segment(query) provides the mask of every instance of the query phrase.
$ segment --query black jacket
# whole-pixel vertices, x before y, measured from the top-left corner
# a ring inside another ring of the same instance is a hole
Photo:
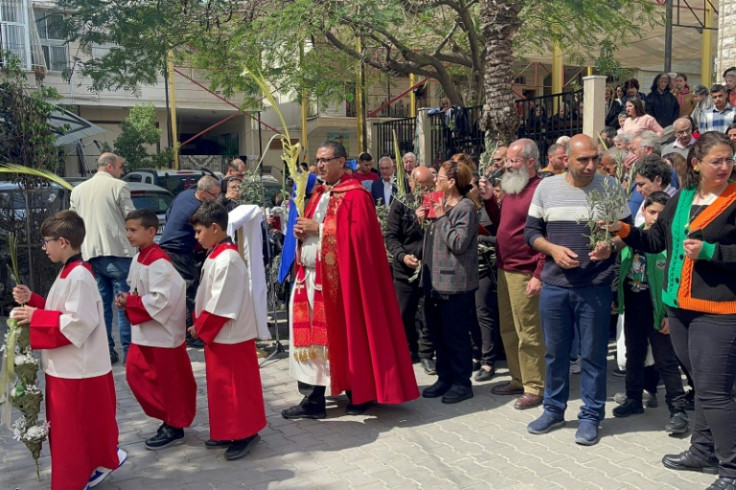
[[[385,236],[386,246],[393,257],[391,265],[394,278],[406,282],[416,271],[408,267],[403,263],[403,259],[407,254],[411,254],[422,260],[424,232],[417,220],[414,210],[396,200],[392,200],[387,220],[387,227]],[[418,287],[420,282],[416,281]]]
[[[646,112],[655,118],[660,125],[664,128],[669,125],[673,124],[675,120],[679,117],[679,104],[674,96],[668,89],[662,94],[657,90],[652,91],[646,98]]]

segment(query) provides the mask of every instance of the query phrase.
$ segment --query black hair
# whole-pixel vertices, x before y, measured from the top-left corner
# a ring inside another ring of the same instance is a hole
[[[319,148],[328,148],[332,150],[333,156],[337,158],[341,157],[347,159],[347,153],[345,148],[340,142],[332,140],[328,140],[319,145]]]
[[[143,208],[141,209],[136,209],[128,213],[125,218],[125,221],[132,220],[140,220],[141,224],[144,228],[154,228],[158,229],[160,223],[158,218],[152,210]]]
[[[223,231],[227,231],[228,219],[228,213],[223,205],[215,201],[203,202],[192,215],[190,218],[190,223],[192,226],[201,225],[209,228],[212,224],[217,224]]]
[[[661,191],[657,191],[652,193],[646,198],[644,202],[643,207],[645,209],[651,205],[656,203],[661,205],[666,206],[667,202],[669,201],[670,197],[666,192]]]
[[[672,182],[672,174],[671,167],[665,162],[663,158],[655,154],[645,155],[637,164],[634,173],[635,174],[648,179],[654,182],[655,178],[660,176],[662,188],[666,187]]]
[[[360,154],[358,158],[359,161],[371,161],[373,160],[372,156],[368,153],[366,152],[364,152]]]
[[[700,181],[700,173],[695,171],[693,165],[693,160],[702,161],[712,148],[721,144],[730,147],[733,152],[734,146],[725,132],[715,131],[709,131],[702,134],[690,148],[686,160],[686,165],[687,172],[684,179],[681,183],[681,188],[696,187]]]

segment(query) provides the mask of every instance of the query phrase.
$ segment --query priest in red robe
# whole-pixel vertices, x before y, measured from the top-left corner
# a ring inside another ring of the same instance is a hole
[[[328,386],[333,397],[345,391],[349,400],[345,414],[356,415],[365,412],[371,402],[395,404],[417,399],[419,394],[400,314],[392,283],[382,235],[371,196],[358,181],[343,173],[347,155],[344,147],[339,142],[327,141],[317,149],[316,158],[319,175],[326,184],[316,189],[303,216],[298,218],[294,231],[301,244],[297,252],[297,275],[290,302],[290,372],[309,393],[300,404],[281,411],[286,419],[326,417],[325,396]]]

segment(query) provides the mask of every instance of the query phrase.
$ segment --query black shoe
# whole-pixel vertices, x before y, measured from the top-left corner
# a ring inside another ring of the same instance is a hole
[[[648,408],[656,408],[659,406],[658,399],[656,393],[650,393],[650,398],[646,401],[645,406]]]
[[[113,351],[110,352],[110,360],[111,364],[115,364],[119,362],[119,356],[117,352],[113,350]]]
[[[613,409],[613,415],[620,418],[627,417],[631,415],[644,413],[644,409],[641,400],[635,400],[627,397],[623,404]]]
[[[247,455],[250,451],[260,440],[260,436],[256,434],[252,436],[241,440],[233,441],[225,453],[225,460],[237,460]]]
[[[617,367],[612,370],[612,375],[616,377],[626,377],[626,371],[621,369]]]
[[[714,483],[709,486],[706,490],[736,490],[736,478],[729,478],[719,477]]]
[[[690,429],[690,425],[688,416],[685,411],[673,412],[668,422],[665,426],[665,431],[672,436],[680,436],[688,433]]]
[[[474,394],[471,386],[453,385],[442,397],[441,402],[447,404],[458,403],[468,399],[473,398]]]
[[[366,412],[369,407],[373,402],[367,402],[362,404],[354,404],[350,403],[346,406],[345,410],[345,414],[350,416],[361,415]]]
[[[690,411],[694,411],[695,409],[695,394],[693,390],[688,390],[686,393],[686,401],[685,410]]]
[[[185,342],[188,347],[197,348],[203,348],[205,345],[204,341],[203,341],[199,338],[194,339],[191,335],[187,334]]]
[[[326,417],[326,410],[325,403],[320,404],[311,402],[306,396],[300,403],[301,404],[285,409],[281,412],[283,417],[287,419],[299,419],[303,418],[316,419],[322,419]]]
[[[688,450],[678,454],[668,454],[663,457],[662,462],[665,467],[669,469],[687,471],[694,471],[712,474],[718,474],[718,461],[715,457],[711,457],[707,460],[703,460],[694,455]]]
[[[207,449],[218,449],[226,447],[231,445],[234,441],[228,440],[218,440],[208,439],[204,444]]]
[[[426,375],[435,375],[437,374],[435,361],[433,359],[423,358],[420,361]]]
[[[159,429],[156,435],[146,440],[145,445],[146,449],[151,450],[160,450],[171,446],[180,444],[183,442],[184,430],[180,428],[174,428],[164,423]]]
[[[480,360],[476,360],[474,359],[472,363],[472,368],[474,372],[479,370],[480,368],[481,370],[481,362]]]
[[[482,368],[478,370],[474,377],[475,381],[481,382],[491,380],[495,373],[495,368],[491,365],[489,370]]]
[[[425,398],[434,398],[442,396],[451,388],[451,384],[447,382],[438,379],[434,384],[426,388],[422,392],[422,396]]]

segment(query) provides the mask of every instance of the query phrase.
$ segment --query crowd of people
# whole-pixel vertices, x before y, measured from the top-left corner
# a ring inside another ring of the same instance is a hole
[[[614,417],[634,416],[657,404],[658,379],[663,380],[669,417],[661,427],[672,436],[692,435],[688,450],[662,458],[666,468],[719,474],[711,490],[736,489],[736,405],[732,393],[736,370],[736,289],[727,271],[736,268],[736,184],[732,184],[736,133],[730,99],[736,90],[736,68],[726,72],[727,88],[716,84],[710,92],[714,107],[702,107],[682,75],[655,77],[650,96],[643,97],[635,79],[608,93],[627,112],[616,115],[597,141],[582,133],[559,139],[543,156],[534,140],[522,138],[497,148],[482,173],[474,157],[455,153],[437,168],[421,164],[412,152],[401,156],[406,182],[396,180],[394,159],[361,154],[354,172],[347,172],[348,153],[340,143],[328,140],[317,147],[313,181],[304,211],[286,232],[295,239],[289,311],[289,371],[305,398],[281,412],[284,419],[325,419],[327,396],[347,395],[346,415],[360,415],[377,403],[403,403],[420,397],[412,362],[437,379],[420,394],[451,405],[472,398],[478,385],[494,379],[498,359],[506,359],[510,380],[490,387],[494,395],[515,396],[515,410],[543,409],[526,431],[539,436],[565,425],[571,380],[578,376],[582,403],[574,442],[586,446],[597,444],[606,413],[608,344],[620,323],[625,393],[615,395]],[[45,221],[41,229],[46,254],[64,267],[45,300],[23,286],[15,287],[13,317],[30,328],[32,346],[40,351],[46,379],[47,418],[51,424],[52,488],[95,487],[128,457],[119,449],[111,364],[119,360],[112,338],[112,305],[120,309],[119,325],[128,385],[146,414],[163,422],[144,446],[154,451],[180,443],[195,414],[196,385],[185,346],[204,346],[210,430],[207,448],[226,448],[225,459],[241,459],[256,443],[266,421],[255,343],[259,336],[248,268],[228,233],[228,215],[246,166],[236,160],[223,182],[207,175],[173,201],[160,245],[153,242],[159,222],[151,211],[133,209],[117,155],[103,154],[96,175],[73,191],[70,208]],[[383,231],[377,218],[376,205],[389,207]],[[71,459],[68,447],[86,448]]]

